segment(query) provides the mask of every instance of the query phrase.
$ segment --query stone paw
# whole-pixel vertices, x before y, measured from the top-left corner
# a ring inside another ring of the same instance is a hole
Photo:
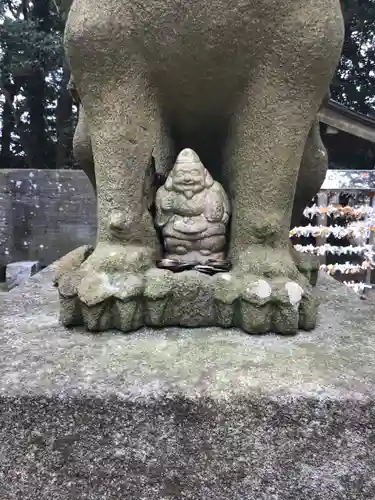
[[[249,333],[258,334],[270,332],[285,334],[295,334],[299,329],[310,330],[314,328],[317,320],[318,300],[312,293],[311,286],[307,283],[302,287],[303,279],[300,284],[286,277],[274,278],[265,278],[249,274],[242,275],[230,273],[225,273],[217,276],[215,287],[215,314],[218,325],[225,327],[236,326]]]
[[[162,308],[159,304],[164,301],[164,307],[167,301],[166,297],[169,293],[167,271],[154,270],[158,276],[153,276],[150,269],[153,259],[152,251],[148,248],[138,247],[126,247],[111,244],[98,246],[92,254],[77,267],[65,272],[58,277],[57,282],[60,299],[60,320],[66,326],[84,325],[91,331],[102,331],[114,328],[125,332],[138,329],[145,324],[146,307],[144,297],[148,296],[156,303],[151,316],[155,318],[160,310],[158,321],[162,320]]]
[[[145,301],[144,323],[149,326],[159,327],[164,325],[166,321],[167,313],[174,287],[174,274],[172,271],[155,268],[151,268],[146,272],[145,277],[144,297]]]
[[[56,287],[63,275],[69,272],[72,272],[80,268],[82,264],[91,254],[94,250],[93,246],[87,245],[78,248],[70,252],[63,257],[57,262],[53,278],[53,283]]]

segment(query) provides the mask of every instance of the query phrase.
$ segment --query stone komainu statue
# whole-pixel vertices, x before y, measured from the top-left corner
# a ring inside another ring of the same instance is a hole
[[[249,332],[275,330],[284,333],[315,326],[316,307],[306,275],[316,269],[291,249],[288,234],[291,224],[297,222],[305,205],[319,189],[325,175],[327,156],[321,141],[316,117],[340,56],[344,30],[339,0],[306,0],[186,1],[81,0],[59,1],[58,7],[67,15],[65,46],[82,109],[75,139],[77,157],[97,188],[99,223],[97,245],[92,254],[80,250],[62,260],[56,278],[62,299],[62,319],[66,325],[84,321],[90,329],[104,329],[114,325],[125,331],[144,324],[189,324],[189,320],[181,323],[170,305],[178,294],[178,284],[185,279],[184,291],[189,288],[187,276],[154,269],[161,249],[147,204],[144,187],[153,157],[157,170],[169,170],[181,149],[190,148],[197,153],[213,178],[221,183],[228,194],[232,208],[228,253],[234,268],[211,279],[212,307],[200,323],[238,326]],[[198,316],[195,310],[190,319],[194,325]],[[160,299],[164,307],[155,312]]]

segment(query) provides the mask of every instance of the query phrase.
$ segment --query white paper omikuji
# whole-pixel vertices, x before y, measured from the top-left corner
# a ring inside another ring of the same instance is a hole
[[[302,226],[293,228],[290,232],[290,236],[305,237],[311,236],[316,237],[327,237],[332,235],[338,239],[342,239],[347,237],[356,238],[360,237],[364,237],[373,230],[371,227],[374,223],[364,222],[357,226],[345,227],[336,225],[332,226],[313,226],[310,224],[306,226]]]
[[[358,282],[358,283],[352,281],[350,282],[346,281],[342,282],[348,287],[352,289],[355,292],[361,294],[367,289],[371,289],[374,287],[372,286],[362,282]]]
[[[334,273],[339,272],[343,274],[350,274],[359,273],[373,268],[370,262],[365,261],[361,264],[351,264],[349,261],[344,264],[331,264],[327,265],[323,264],[320,267],[322,270],[330,273]]]
[[[354,254],[359,255],[363,254],[364,255],[372,253],[373,249],[372,245],[355,246],[351,245],[347,246],[334,246],[329,244],[325,244],[320,246],[308,245],[300,245],[298,244],[293,246],[298,252],[314,254],[320,256],[327,254],[325,253],[336,255],[347,255]]]
[[[327,216],[336,218],[344,216],[349,216],[355,218],[366,217],[375,215],[375,211],[373,207],[366,205],[350,207],[352,206],[331,205],[325,207],[314,204],[314,205],[310,207],[306,207],[303,214],[306,218],[312,218],[318,215],[326,214]]]
[[[321,270],[331,274],[340,273],[347,275],[363,272],[375,268],[375,260],[374,245],[364,244],[370,238],[371,232],[375,232],[375,209],[368,205],[345,206],[339,205],[318,206],[315,204],[311,207],[307,207],[304,211],[304,216],[311,219],[318,215],[326,215],[331,218],[350,217],[354,221],[347,223],[346,227],[337,225],[327,226],[320,225],[316,226],[309,225],[302,227],[295,227],[290,232],[290,237],[314,237],[327,238],[331,235],[338,239],[349,238],[360,244],[356,245],[340,246],[329,245],[328,243],[317,246],[311,244],[307,245],[293,245],[298,252],[314,254],[320,256],[327,254],[340,255],[359,255],[363,256],[364,260],[361,264],[353,264],[349,262],[342,264],[337,264],[321,265]],[[362,282],[357,283],[353,281],[344,281],[344,284],[355,291],[356,293],[363,294],[366,289],[373,288],[373,286]]]

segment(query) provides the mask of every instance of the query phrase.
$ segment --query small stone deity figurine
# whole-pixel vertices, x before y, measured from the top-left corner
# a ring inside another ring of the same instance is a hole
[[[164,258],[174,261],[187,264],[191,263],[200,264],[215,262],[219,263],[225,261],[226,235],[226,227],[229,220],[230,212],[229,200],[222,186],[213,179],[200,160],[197,154],[192,149],[184,149],[178,156],[176,162],[165,183],[158,191],[156,197],[156,226],[161,229],[165,251]]]

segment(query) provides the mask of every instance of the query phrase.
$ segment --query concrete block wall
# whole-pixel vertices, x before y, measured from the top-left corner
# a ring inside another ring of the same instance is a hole
[[[73,249],[84,244],[94,243],[96,234],[96,202],[93,190],[84,172],[79,170],[60,170],[0,169],[0,268],[11,262],[28,260],[39,261],[42,266],[47,266]]]

